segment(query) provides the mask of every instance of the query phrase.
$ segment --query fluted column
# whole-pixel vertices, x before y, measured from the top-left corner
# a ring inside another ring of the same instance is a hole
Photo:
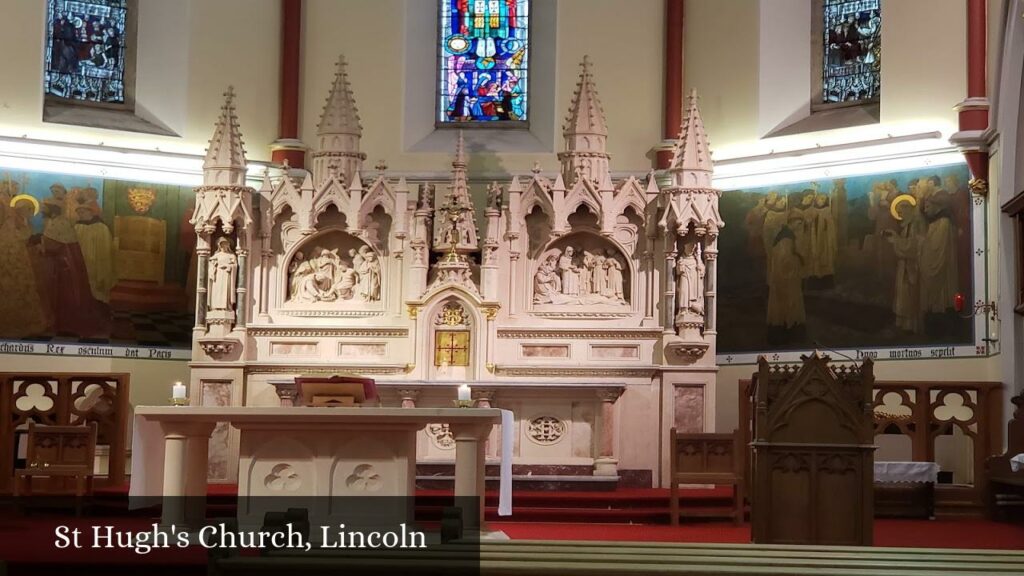
[[[247,296],[248,292],[248,250],[243,249],[239,249],[237,258],[238,262],[236,300],[235,326],[244,328],[247,323],[249,304]]]

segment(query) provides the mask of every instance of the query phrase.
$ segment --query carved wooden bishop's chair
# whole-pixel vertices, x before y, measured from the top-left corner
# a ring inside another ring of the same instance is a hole
[[[80,497],[91,493],[94,470],[95,451],[97,439],[97,425],[94,421],[84,426],[41,426],[29,421],[28,426],[26,460],[27,468],[15,470],[14,496],[32,496],[32,480],[36,477],[74,479],[73,493],[75,497]]]
[[[733,490],[733,504],[728,517],[732,518],[735,524],[741,524],[744,519],[744,501],[743,462],[745,450],[739,429],[729,433],[677,433],[673,427],[670,434],[672,438],[670,460],[670,512],[672,525],[678,525],[680,516],[679,484],[709,484],[719,486],[731,486]],[[700,514],[707,517],[713,514]]]

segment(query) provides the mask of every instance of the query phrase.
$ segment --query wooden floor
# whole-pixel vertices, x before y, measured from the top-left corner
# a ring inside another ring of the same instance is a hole
[[[1024,573],[1024,551],[835,547],[597,542],[556,542],[520,540],[485,542],[479,548],[479,575],[484,576],[580,576],[587,575],[620,576],[655,574],[664,575],[757,575],[887,576],[948,575],[973,574],[1019,576]],[[477,565],[476,549],[452,545],[419,555],[405,551],[398,555],[377,552],[370,554],[319,552],[301,554],[280,553],[265,557],[232,557],[211,561],[210,574],[234,574],[287,573],[291,575],[354,573],[382,570],[400,570],[403,565],[410,567],[408,574],[434,574],[473,573]]]

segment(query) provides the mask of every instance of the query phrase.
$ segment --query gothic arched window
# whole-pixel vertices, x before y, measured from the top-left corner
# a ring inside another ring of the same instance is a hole
[[[87,103],[131,107],[133,41],[132,0],[47,0],[47,41],[45,59],[44,92],[47,97],[75,103]]]
[[[815,108],[878,103],[881,90],[881,30],[882,26],[881,5],[882,0],[816,0],[815,5],[814,30],[818,47],[815,56],[816,64],[814,73],[816,92],[813,103]]]
[[[528,119],[529,19],[530,0],[439,0],[439,6],[438,125],[474,123],[489,125],[524,125]]]

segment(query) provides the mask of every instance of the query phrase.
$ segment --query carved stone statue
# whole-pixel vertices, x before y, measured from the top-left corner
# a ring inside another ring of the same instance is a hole
[[[555,258],[551,257],[542,262],[535,275],[534,280],[534,302],[539,304],[552,303],[557,303],[561,298],[561,294],[562,286],[560,277],[555,268],[554,262]]]
[[[580,293],[579,268],[574,264],[575,250],[572,246],[566,248],[564,252],[558,261],[561,274],[562,293],[571,296],[578,296]]]
[[[381,271],[380,262],[375,252],[366,247],[367,251],[363,259],[362,267],[356,268],[361,280],[360,291],[360,296],[366,301],[375,301],[380,300],[381,280]]]
[[[556,249],[546,253],[535,274],[534,285],[534,303],[577,306],[606,305],[617,306],[627,304],[625,296],[626,266],[615,249],[592,247],[588,250],[578,246],[567,246],[563,251]],[[595,243],[583,241],[583,245]],[[557,282],[548,277],[552,274]]]
[[[431,211],[433,210],[433,202],[435,191],[435,185],[427,183],[422,185],[421,185],[418,198],[418,209],[422,210]]]
[[[684,242],[681,254],[676,259],[676,280],[677,308],[680,313],[690,313],[703,316],[704,312],[704,291],[705,267],[697,244],[694,240],[690,239]]]
[[[488,188],[488,192],[487,209],[501,210],[502,194],[502,188],[494,181]]]
[[[289,267],[288,285],[290,290],[288,301],[306,303],[334,302],[341,301],[375,302],[380,300],[381,286],[381,263],[377,254],[368,246],[364,244],[356,248],[350,248],[347,252],[348,260],[342,259],[338,248],[330,249],[323,247],[314,248],[312,252],[315,256],[306,258],[301,251],[296,253]]]
[[[216,252],[209,258],[208,269],[208,280],[207,303],[209,311],[233,311],[236,301],[236,282],[238,270],[237,258],[231,248],[229,239],[223,237],[218,240]]]

